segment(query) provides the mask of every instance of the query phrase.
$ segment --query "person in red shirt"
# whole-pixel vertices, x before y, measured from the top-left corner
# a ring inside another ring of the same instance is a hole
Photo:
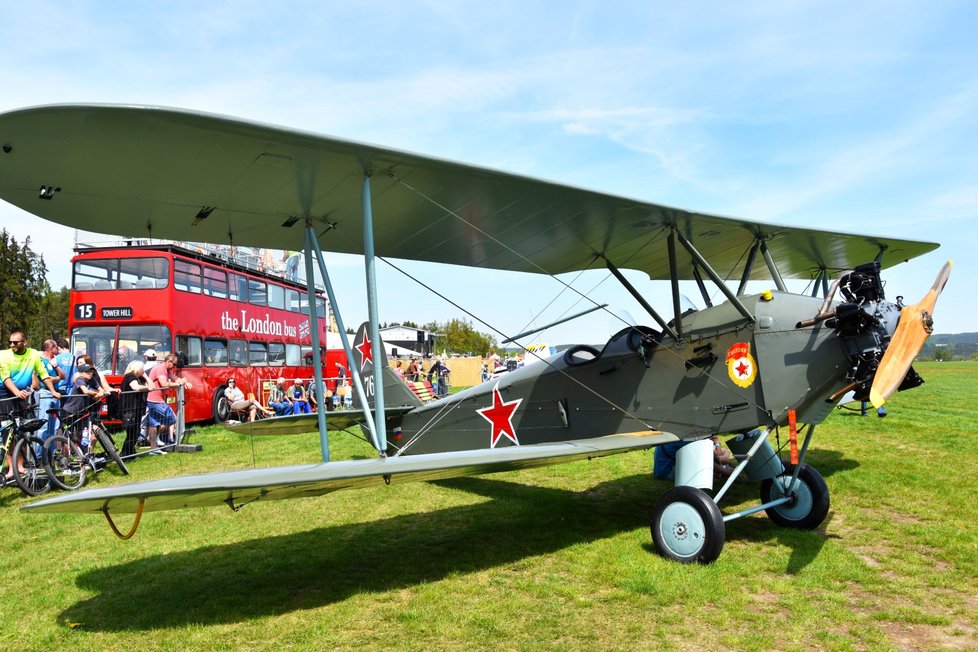
[[[173,426],[176,421],[176,416],[171,408],[166,402],[162,389],[173,388],[183,385],[187,390],[191,389],[191,385],[185,379],[177,377],[175,372],[177,356],[172,353],[165,356],[163,364],[156,364],[148,373],[148,385],[150,389],[147,399],[147,435],[151,447],[150,454],[161,455],[166,453],[158,444],[162,428],[166,436],[162,438],[165,444],[173,444]]]

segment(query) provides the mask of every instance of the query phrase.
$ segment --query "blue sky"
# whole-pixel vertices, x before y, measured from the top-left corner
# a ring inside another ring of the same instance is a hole
[[[888,295],[915,301],[926,292],[944,259],[954,258],[954,271],[936,312],[936,333],[978,331],[971,279],[977,275],[978,137],[978,5],[970,2],[524,2],[112,2],[0,2],[5,52],[0,67],[0,112],[45,103],[88,102],[155,104],[227,114],[471,163],[700,211],[764,221],[942,242],[940,250],[885,273]],[[493,326],[511,334],[580,309],[565,301],[537,314],[563,287],[552,279],[415,264],[408,267]],[[73,233],[0,202],[0,225],[45,255],[52,286],[67,285]],[[464,314],[381,264],[381,320],[443,321]],[[354,257],[329,256],[343,317],[351,325],[365,318],[363,271]],[[607,314],[596,314],[541,335],[548,343],[597,342],[621,325]],[[599,284],[596,297],[648,324],[640,309],[599,272],[580,281],[582,291]],[[635,273],[631,278],[662,313],[671,311],[666,288]]]

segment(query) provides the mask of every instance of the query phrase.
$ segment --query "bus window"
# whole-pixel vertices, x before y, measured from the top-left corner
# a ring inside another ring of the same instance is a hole
[[[292,312],[299,312],[299,304],[300,306],[299,293],[297,290],[286,288],[286,301],[285,305],[286,309]]]
[[[264,342],[253,341],[248,343],[249,359],[249,364],[252,366],[266,366],[268,357],[267,346]]]
[[[228,294],[228,286],[227,275],[224,271],[210,267],[204,266],[204,294],[210,296],[221,298],[227,298]]]
[[[74,272],[73,289],[78,290],[107,289],[116,289],[119,259],[97,259],[86,261],[77,261],[74,266]]]
[[[316,300],[316,308],[317,314],[319,318],[324,318],[326,314],[326,303],[325,299],[317,297]]]
[[[301,366],[313,366],[312,353],[312,346],[301,346]]]
[[[200,294],[203,286],[201,268],[199,264],[193,263],[178,259],[174,259],[174,287],[179,290]]]
[[[205,354],[204,357],[206,366],[226,366],[228,363],[228,348],[226,340],[207,338],[204,343]]]
[[[295,344],[286,344],[285,352],[286,366],[299,366],[301,362],[301,350],[299,345]]]
[[[272,366],[281,366],[285,363],[286,355],[286,345],[282,343],[274,342],[268,344],[268,364]]]
[[[92,259],[75,262],[73,270],[73,289],[78,291],[109,289],[120,289],[165,288],[168,284],[168,260],[160,257],[147,257],[145,258],[130,258]]]
[[[272,308],[283,309],[285,306],[285,287],[270,283],[268,286],[268,307]]]
[[[199,337],[183,336],[176,336],[176,353],[186,355],[186,366],[200,366],[202,362],[201,340]]]
[[[131,283],[132,288],[141,289],[166,288],[169,284],[169,260],[159,257],[149,257],[145,258],[126,258],[120,260],[120,287],[127,287]]]
[[[161,324],[153,325],[123,325],[119,326],[118,348],[114,373],[123,374],[130,361],[138,359],[142,360],[144,351],[151,349],[157,351],[157,360],[161,360],[171,351],[171,334],[169,328]]]
[[[116,340],[116,326],[87,326],[75,328],[72,333],[71,345],[72,351],[76,357],[82,355],[89,355],[98,371],[108,372],[112,366],[112,358]]]
[[[232,339],[229,343],[229,362],[230,366],[247,366],[247,343],[243,340]]]
[[[247,302],[248,300],[248,288],[247,279],[242,276],[235,274],[229,274],[229,298],[236,301]]]
[[[267,306],[267,285],[262,281],[254,279],[250,279],[248,282],[249,288],[249,302],[254,305],[261,306]]]

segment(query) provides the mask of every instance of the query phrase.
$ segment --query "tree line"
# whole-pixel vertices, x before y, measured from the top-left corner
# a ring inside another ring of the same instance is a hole
[[[498,352],[498,344],[494,336],[476,330],[470,321],[461,319],[453,319],[445,322],[433,321],[421,324],[408,320],[400,322],[383,322],[379,324],[379,328],[384,329],[389,327],[400,326],[422,330],[435,335],[435,349],[438,354],[445,352],[452,354],[480,356],[490,353]],[[353,330],[348,328],[347,333],[352,334]]]
[[[44,340],[54,337],[68,337],[67,329],[69,305],[69,289],[65,287],[53,291],[46,280],[47,267],[42,257],[31,249],[29,235],[21,244],[4,229],[0,233],[0,327],[3,337],[7,336],[14,327],[24,328],[33,348],[39,348]]]

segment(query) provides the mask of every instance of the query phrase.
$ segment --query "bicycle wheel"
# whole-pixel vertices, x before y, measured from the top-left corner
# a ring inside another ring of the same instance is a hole
[[[42,460],[38,458],[35,446],[42,442],[29,437],[21,437],[14,448],[12,459],[12,468],[15,481],[23,492],[33,497],[47,492],[52,487]]]
[[[13,484],[12,479],[8,481],[7,477],[10,473],[10,469],[7,463],[7,454],[10,449],[8,448],[9,438],[9,430],[5,427],[0,432],[0,488],[4,487],[8,484]]]
[[[92,430],[102,447],[105,451],[119,467],[124,475],[128,475],[129,473],[127,466],[119,454],[112,438],[101,426],[93,425]]]
[[[81,451],[80,447],[69,438],[63,435],[57,435],[47,440],[44,446],[44,463],[48,476],[53,484],[60,489],[71,490],[79,488],[85,484],[88,467],[85,454]]]

